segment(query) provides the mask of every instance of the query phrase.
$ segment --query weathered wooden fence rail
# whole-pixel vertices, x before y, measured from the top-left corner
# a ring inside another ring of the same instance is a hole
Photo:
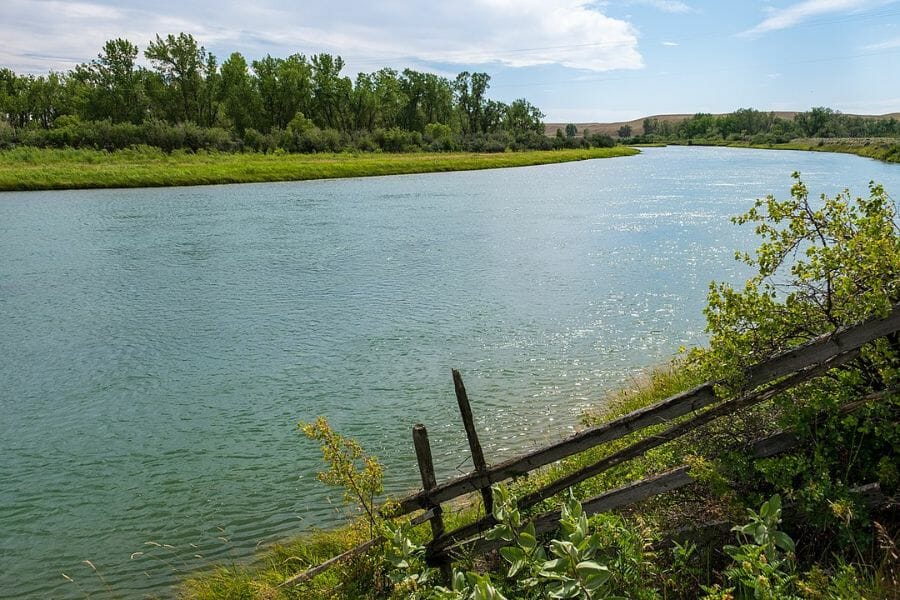
[[[499,463],[482,472],[477,471],[447,481],[426,492],[422,491],[402,499],[396,517],[427,506],[432,503],[442,503],[514,477],[522,475],[562,459],[651,426],[667,422],[720,401],[714,390],[716,382],[707,382],[691,390],[676,395],[602,425],[587,429],[561,441]],[[826,361],[900,329],[900,306],[895,306],[888,317],[841,329],[834,333],[821,336],[802,346],[790,350],[746,369],[745,388],[752,389],[785,375]]]
[[[412,432],[424,489],[401,500],[387,516],[399,517],[420,509],[428,512],[415,518],[416,522],[431,521],[433,538],[427,547],[429,561],[447,571],[450,555],[461,546],[476,553],[490,550],[496,545],[480,536],[493,525],[491,485],[525,474],[558,461],[655,425],[670,425],[667,429],[644,438],[519,499],[517,503],[520,508],[530,507],[574,485],[718,419],[767,400],[854,358],[865,344],[900,330],[900,307],[898,303],[886,317],[843,328],[744,369],[743,393],[733,398],[721,398],[716,391],[717,381],[711,381],[601,425],[587,429],[568,438],[491,466],[486,463],[476,430],[468,397],[459,372],[452,372],[456,394],[474,464],[474,472],[437,484],[425,427],[417,424]],[[683,487],[693,481],[687,466],[683,466],[607,492],[582,502],[585,513],[594,514],[629,505],[663,492]],[[480,493],[485,507],[485,516],[475,522],[448,532],[444,529],[441,504],[474,492]],[[757,442],[748,450],[754,457],[771,456],[795,447],[798,439],[787,431]],[[550,531],[558,525],[559,511],[551,511],[534,517],[537,532]],[[308,579],[308,572],[289,579],[285,584]],[[674,421],[692,413],[698,413],[686,420]],[[358,547],[344,554],[351,557]],[[321,565],[310,571],[320,572]]]

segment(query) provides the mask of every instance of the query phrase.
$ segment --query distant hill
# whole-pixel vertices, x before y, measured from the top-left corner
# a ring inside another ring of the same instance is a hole
[[[667,121],[672,122],[678,122],[694,116],[694,114],[664,114],[645,117],[629,121],[606,123],[595,122],[575,123],[578,130],[577,136],[581,136],[584,129],[588,129],[590,133],[598,133],[605,134],[615,137],[622,126],[631,126],[632,135],[643,135],[643,122],[646,118],[657,119],[661,122]],[[555,123],[545,123],[545,135],[554,136],[558,128],[564,130],[568,123],[553,122]],[[851,114],[848,116],[860,116],[872,118],[893,118],[900,119],[900,111],[881,115],[855,115]],[[776,116],[785,119],[792,119],[800,111],[772,111]],[[721,113],[714,116],[722,116],[729,113]]]

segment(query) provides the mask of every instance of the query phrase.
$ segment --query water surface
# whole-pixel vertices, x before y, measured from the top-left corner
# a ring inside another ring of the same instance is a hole
[[[642,370],[671,358],[679,346],[703,343],[703,304],[710,279],[740,282],[747,273],[733,259],[734,250],[752,248],[752,232],[727,220],[767,193],[787,196],[792,171],[801,170],[813,193],[834,193],[846,186],[863,195],[870,179],[900,191],[900,168],[848,155],[711,148],[648,148],[640,156],[515,169],[310,182],[181,188],[0,194],[0,576],[1,597],[167,597],[180,576],[206,564],[247,559],[257,547],[336,520],[336,510],[313,475],[320,466],[318,448],[300,437],[295,424],[322,415],[386,462],[388,490],[399,494],[417,483],[409,429],[419,421],[428,426],[441,478],[466,469],[464,436],[455,407],[450,367],[463,371],[489,462],[571,432],[582,409]]]

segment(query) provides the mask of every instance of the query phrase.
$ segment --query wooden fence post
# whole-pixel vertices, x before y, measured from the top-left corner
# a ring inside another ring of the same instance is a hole
[[[420,423],[413,427],[413,439],[417,461],[424,492],[428,492],[436,486],[436,480],[431,450],[426,427]],[[429,562],[439,567],[445,583],[449,585],[452,580],[452,570],[450,562],[446,554],[441,552],[428,557]],[[445,529],[442,517],[442,509],[440,504],[433,503],[430,508],[433,515],[430,521],[433,539],[437,539],[444,534]]]
[[[475,428],[473,415],[468,397],[460,372],[452,368],[452,375],[458,403],[464,425],[476,472],[483,474],[487,473],[487,466],[477,433]],[[491,515],[493,508],[492,491],[489,484],[480,490],[484,503],[485,515]]]

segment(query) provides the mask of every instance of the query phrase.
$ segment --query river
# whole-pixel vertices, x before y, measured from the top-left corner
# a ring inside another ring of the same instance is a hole
[[[787,197],[791,171],[800,170],[812,193],[835,193],[844,187],[865,196],[870,179],[900,191],[900,167],[848,155],[716,148],[646,148],[640,156],[514,169],[324,181],[157,189],[0,193],[0,597],[169,597],[180,577],[212,563],[242,561],[267,544],[338,520],[339,494],[315,481],[320,451],[297,432],[297,423],[321,415],[385,462],[388,491],[398,495],[417,483],[410,431],[417,421],[428,425],[440,479],[466,470],[465,438],[456,410],[450,368],[463,372],[489,463],[573,431],[582,410],[649,367],[671,359],[680,347],[704,343],[703,305],[710,280],[742,282],[748,271],[733,259],[734,251],[754,248],[753,232],[728,221],[767,193]]]

